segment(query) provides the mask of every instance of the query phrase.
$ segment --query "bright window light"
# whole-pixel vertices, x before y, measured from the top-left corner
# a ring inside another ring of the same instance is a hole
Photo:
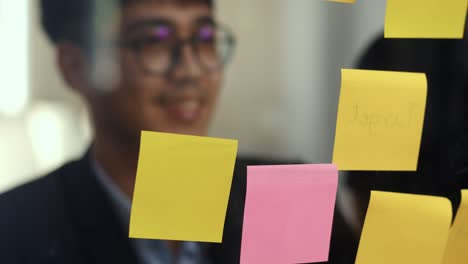
[[[10,119],[0,120],[0,193],[1,193],[29,180],[36,175],[36,164],[35,157],[31,150],[31,145],[28,139],[27,131],[23,119]]]
[[[0,0],[0,74],[2,83],[0,86],[0,115],[13,116],[20,114],[24,109],[27,103],[29,94],[28,47],[29,20],[28,16],[29,10],[29,4],[32,2],[28,0]]]
[[[44,103],[38,103],[30,108],[28,112],[27,119],[28,134],[31,140],[33,151],[37,164],[37,168],[40,173],[46,172],[58,166],[63,162],[66,153],[65,144],[66,125],[68,121],[66,112],[63,108],[56,104]]]

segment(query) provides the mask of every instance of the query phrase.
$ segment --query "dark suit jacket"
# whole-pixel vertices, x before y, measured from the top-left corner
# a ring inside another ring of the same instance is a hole
[[[0,196],[0,263],[32,263],[36,264],[49,263],[64,263],[69,264],[80,263],[113,263],[137,263],[136,257],[129,243],[128,234],[122,229],[108,197],[98,183],[90,165],[89,156],[85,155],[81,160],[69,163],[48,175]],[[236,163],[231,195],[229,202],[223,240],[223,244],[205,244],[205,251],[214,263],[230,264],[239,263],[246,181],[246,165],[266,164],[260,161],[239,159]],[[355,245],[340,214],[336,213],[332,242],[331,263],[354,263]]]

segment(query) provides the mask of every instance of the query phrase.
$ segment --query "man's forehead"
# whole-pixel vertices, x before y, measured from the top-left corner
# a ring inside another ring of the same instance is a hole
[[[121,18],[121,25],[123,30],[131,29],[133,26],[144,25],[148,22],[155,21],[164,21],[181,28],[189,28],[201,20],[205,20],[213,17],[213,9],[208,5],[206,0],[138,0],[136,1],[132,1],[122,9]]]

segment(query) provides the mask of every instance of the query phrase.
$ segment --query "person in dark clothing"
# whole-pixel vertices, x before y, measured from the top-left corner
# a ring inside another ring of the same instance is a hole
[[[468,102],[468,44],[466,39],[460,40],[445,40],[385,39],[379,36],[364,53],[359,62],[357,67],[364,69],[379,70],[417,72],[423,72],[427,74],[428,82],[428,89],[427,106],[418,165],[416,172],[350,172],[347,176],[348,185],[354,193],[356,198],[360,224],[363,224],[371,190],[409,193],[442,196],[449,198],[452,202],[455,213],[460,202],[460,190],[468,187],[468,127],[467,123],[468,109],[466,102]]]
[[[43,28],[56,48],[57,61],[62,77],[71,88],[83,97],[88,106],[95,133],[91,147],[81,159],[69,163],[40,179],[19,187],[0,196],[0,263],[24,263],[187,263],[239,263],[246,182],[246,165],[278,164],[283,162],[237,158],[222,244],[128,239],[128,212],[126,208],[133,194],[141,130],[145,130],[205,136],[216,103],[225,66],[229,59],[235,44],[234,37],[230,31],[218,23],[214,17],[214,3],[210,0],[81,0],[74,1],[41,0]],[[352,237],[339,211],[336,211],[329,263],[353,263],[355,251]]]

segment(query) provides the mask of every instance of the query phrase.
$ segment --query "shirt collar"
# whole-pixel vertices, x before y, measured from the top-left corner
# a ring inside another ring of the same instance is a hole
[[[98,181],[103,187],[105,191],[110,197],[110,199],[120,219],[123,223],[127,231],[128,230],[130,216],[131,206],[131,200],[117,185],[106,173],[103,168],[99,165],[95,159],[91,159],[91,166],[96,175]]]

